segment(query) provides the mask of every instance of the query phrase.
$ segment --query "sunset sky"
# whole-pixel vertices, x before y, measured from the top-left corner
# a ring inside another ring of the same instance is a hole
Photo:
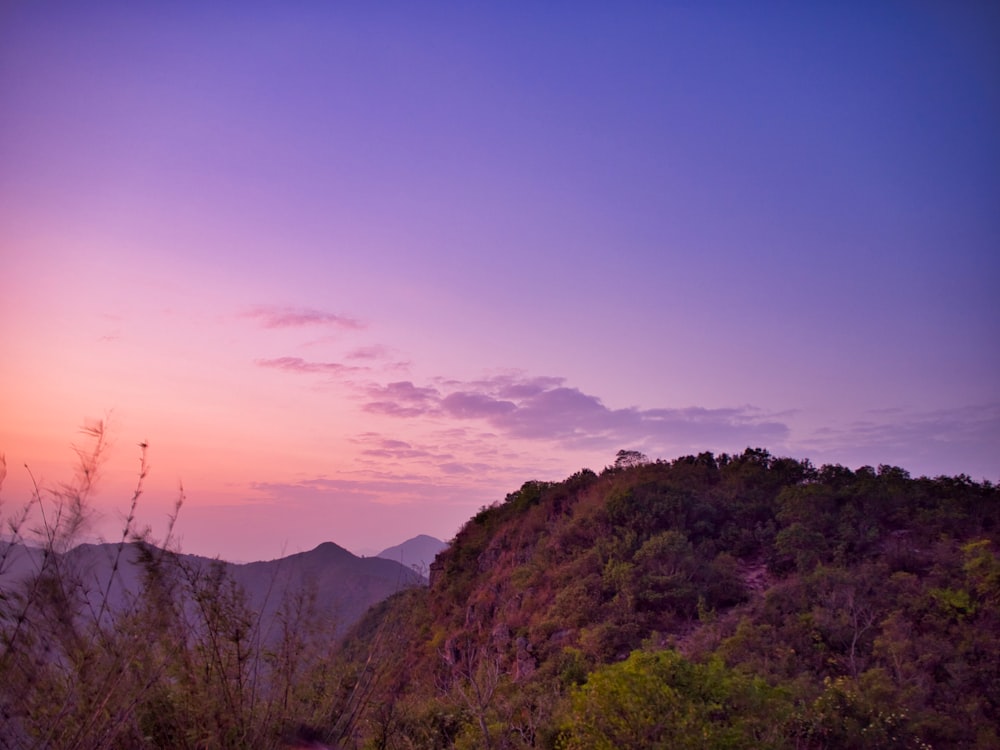
[[[0,9],[0,445],[9,466],[0,511],[4,517],[29,498],[30,470],[47,487],[70,478],[81,425],[107,418],[111,443],[88,534],[113,539],[136,473],[140,441],[149,441],[150,472],[139,515],[158,535],[181,482],[186,498],[177,527],[183,551],[240,560],[269,559],[331,541],[368,554],[423,532],[448,540],[470,515],[531,479],[559,480],[586,466],[600,472],[622,447],[664,459],[702,451],[739,452],[751,445],[821,464],[898,464],[916,475],[959,474],[1000,481],[1000,7],[995,3],[739,3],[90,3],[13,0]]]

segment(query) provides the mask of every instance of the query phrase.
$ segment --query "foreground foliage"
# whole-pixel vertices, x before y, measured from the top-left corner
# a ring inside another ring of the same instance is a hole
[[[197,565],[169,550],[169,530],[164,546],[153,545],[131,525],[146,473],[145,448],[131,507],[107,577],[102,578],[78,564],[71,549],[86,520],[88,505],[105,442],[102,424],[88,430],[92,446],[80,453],[80,464],[74,481],[54,489],[37,488],[27,504],[6,517],[8,533],[0,554],[0,748],[282,748],[291,729],[303,721],[327,726],[332,737],[346,697],[326,688],[341,683],[333,655],[335,624],[319,617],[307,589],[285,592],[276,615],[265,624],[221,564]],[[122,577],[129,556],[136,556],[142,579],[133,595],[123,597]]]

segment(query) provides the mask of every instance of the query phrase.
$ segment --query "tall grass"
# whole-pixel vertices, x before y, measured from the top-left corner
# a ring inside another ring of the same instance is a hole
[[[148,471],[146,443],[141,444],[136,484],[104,580],[82,567],[73,551],[90,517],[96,480],[107,446],[103,422],[86,427],[87,448],[78,450],[74,479],[50,489],[35,482],[28,501],[10,511],[0,505],[4,530],[0,552],[0,748],[112,748],[173,748],[199,750],[290,747],[307,735],[331,742],[351,736],[357,698],[364,693],[365,681],[342,675],[334,657],[335,623],[319,615],[315,594],[306,588],[284,592],[276,615],[266,631],[261,616],[222,564],[182,556],[173,541],[173,526],[185,498],[181,488],[163,540],[155,544],[148,529],[135,529],[135,519]],[[139,584],[125,582],[124,571],[139,571]],[[6,473],[6,461],[0,455],[0,486]]]

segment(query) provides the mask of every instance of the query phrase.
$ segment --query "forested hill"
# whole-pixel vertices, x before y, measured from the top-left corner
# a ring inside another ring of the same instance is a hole
[[[356,674],[364,696],[353,740],[387,748],[783,747],[1000,747],[1000,490],[964,476],[914,479],[897,467],[823,467],[750,449],[738,456],[704,454],[655,463],[628,451],[599,475],[585,469],[559,483],[530,482],[469,520],[431,568],[431,586],[404,591],[371,612],[346,643],[347,657],[369,666]]]

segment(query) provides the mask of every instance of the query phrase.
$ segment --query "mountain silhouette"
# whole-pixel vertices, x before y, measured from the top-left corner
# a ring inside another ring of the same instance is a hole
[[[449,546],[440,540],[428,535],[422,534],[381,551],[376,557],[395,561],[408,568],[414,569],[424,575],[439,553]]]
[[[299,593],[307,594],[323,618],[333,618],[337,632],[343,632],[370,607],[403,588],[424,584],[427,580],[414,570],[393,560],[379,557],[359,557],[331,542],[324,542],[313,549],[272,560],[238,564],[196,555],[169,553],[179,577],[195,578],[218,568],[244,590],[248,605],[260,615],[261,632],[267,633],[287,597]],[[144,574],[143,551],[163,552],[143,543],[115,543],[81,544],[56,558],[59,564],[72,571],[81,590],[85,592],[93,609],[114,612],[128,608],[141,593]],[[0,552],[5,554],[6,564],[0,574],[0,584],[5,589],[12,588],[38,571],[42,564],[41,550],[25,545],[4,545]],[[107,597],[107,607],[100,606]]]

